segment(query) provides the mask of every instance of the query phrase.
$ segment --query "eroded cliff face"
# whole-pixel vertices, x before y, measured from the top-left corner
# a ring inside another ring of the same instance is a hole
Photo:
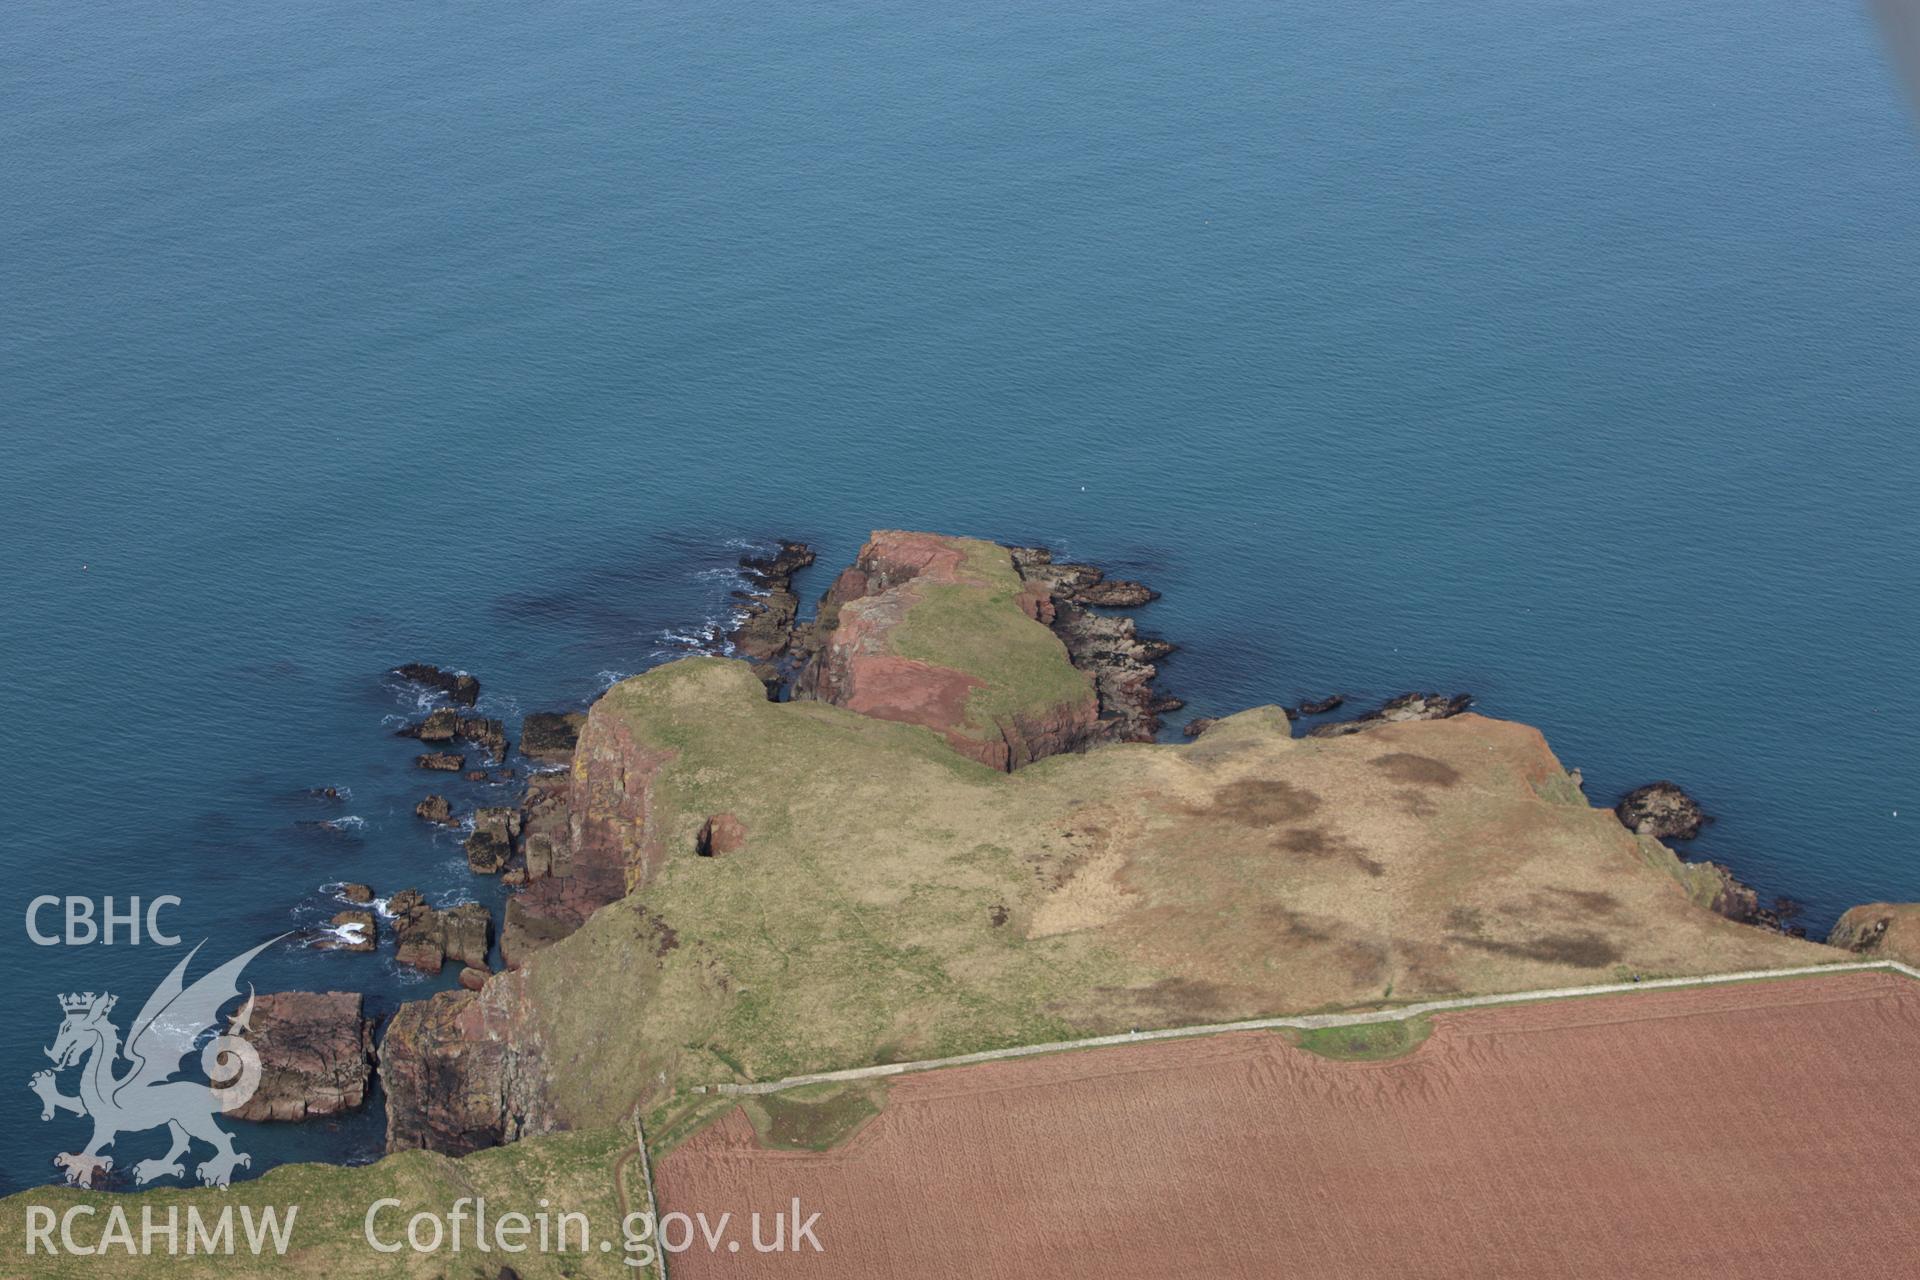
[[[380,1074],[385,1089],[389,1152],[421,1148],[458,1155],[562,1127],[550,1097],[546,1040],[529,998],[523,973],[494,974],[480,991],[444,991],[428,999],[403,1003],[392,1019],[381,1043]]]
[[[567,804],[568,834],[574,875],[619,873],[626,887],[646,881],[663,852],[660,834],[651,820],[655,775],[673,753],[636,742],[631,724],[620,716],[604,713],[598,704],[588,716],[572,761],[572,785]]]
[[[652,817],[655,776],[674,753],[635,741],[631,720],[597,705],[580,728],[567,778],[544,778],[528,795],[522,890],[509,899],[500,943],[508,971],[490,975],[477,990],[450,991],[400,1006],[380,1048],[380,1074],[386,1090],[390,1151],[418,1147],[459,1154],[562,1126],[548,1072],[546,1035],[526,972],[545,949],[575,933],[598,911],[648,879],[664,854],[664,840]]]
[[[629,722],[595,709],[580,728],[566,782],[548,782],[545,795],[528,806],[527,887],[509,900],[502,935],[502,956],[508,967],[520,967],[531,954],[576,931],[599,908],[618,899],[647,879],[663,852],[660,834],[651,820],[654,776],[673,753],[635,743]]]

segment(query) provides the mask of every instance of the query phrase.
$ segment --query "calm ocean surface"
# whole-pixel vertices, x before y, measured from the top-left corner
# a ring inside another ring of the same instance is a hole
[[[1920,139],[1864,7],[1824,0],[1681,6],[1656,0],[983,4],[131,5],[12,0],[0,14],[0,560],[8,765],[0,949],[0,1191],[43,1180],[87,1132],[73,1116],[42,1125],[25,1083],[59,1022],[58,991],[114,989],[129,1016],[179,952],[31,946],[21,916],[34,894],[180,895],[172,926],[218,959],[338,909],[319,886],[345,878],[452,899],[489,893],[410,809],[429,784],[388,728],[412,701],[380,678],[395,661],[429,659],[478,673],[488,715],[584,704],[609,678],[651,666],[721,612],[740,540],[797,535],[820,547],[810,598],[873,527],[911,526],[1043,542],[1144,578],[1166,595],[1142,620],[1183,645],[1163,681],[1199,715],[1338,691],[1361,703],[1413,688],[1472,691],[1486,712],[1539,724],[1599,802],[1657,776],[1683,781],[1719,818],[1692,850],[1805,904],[1816,931],[1855,901],[1920,898],[1920,703],[1912,663],[1920,606]],[[281,948],[253,966],[258,986],[361,989],[381,1008],[439,987],[376,958]],[[375,1154],[378,1108],[342,1125],[245,1129],[256,1163]],[[149,1134],[115,1148],[121,1170],[163,1145]],[[317,785],[352,788],[340,810],[304,798]],[[299,825],[344,813],[363,824],[340,834]]]

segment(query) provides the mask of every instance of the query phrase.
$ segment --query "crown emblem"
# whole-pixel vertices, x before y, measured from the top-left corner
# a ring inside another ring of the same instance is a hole
[[[86,1012],[93,1008],[97,996],[92,992],[60,995],[59,999],[62,1009],[69,1014]],[[110,995],[105,997],[99,1009],[102,1014],[110,1012],[118,998]]]

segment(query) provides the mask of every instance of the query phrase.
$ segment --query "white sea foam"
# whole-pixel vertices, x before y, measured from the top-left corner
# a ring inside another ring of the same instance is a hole
[[[692,654],[702,654],[714,656],[731,656],[734,648],[729,638],[735,619],[731,616],[710,616],[692,630],[666,630],[656,633],[662,644],[653,651],[654,658],[664,661]]]
[[[352,922],[338,925],[328,924],[319,926],[313,935],[306,940],[306,946],[316,949],[329,950],[364,944],[367,939],[366,927],[361,924]]]

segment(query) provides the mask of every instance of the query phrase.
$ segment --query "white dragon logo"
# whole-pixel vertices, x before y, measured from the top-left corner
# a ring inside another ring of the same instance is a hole
[[[212,1084],[172,1079],[204,1034],[218,1026],[220,1006],[239,995],[238,977],[248,962],[278,938],[243,953],[186,987],[184,973],[200,946],[194,947],[152,994],[134,1020],[123,1054],[132,1066],[117,1077],[113,1068],[122,1054],[118,1030],[108,1018],[118,997],[90,992],[59,997],[64,1018],[53,1046],[44,1051],[56,1066],[33,1075],[28,1086],[41,1098],[43,1122],[62,1110],[93,1118],[93,1136],[83,1150],[53,1157],[71,1185],[88,1186],[114,1166],[111,1157],[100,1154],[119,1134],[167,1126],[171,1136],[171,1149],[161,1158],[140,1161],[133,1170],[136,1183],[143,1185],[160,1176],[186,1176],[180,1160],[195,1138],[216,1148],[214,1156],[196,1168],[201,1183],[226,1188],[236,1167],[250,1165],[250,1156],[235,1150],[232,1137],[213,1122],[218,1113],[243,1106],[259,1086],[262,1065],[256,1048],[244,1038],[253,1008],[252,993],[225,1033],[210,1038],[201,1051],[201,1065]],[[83,1062],[78,1097],[59,1093],[56,1073]]]

